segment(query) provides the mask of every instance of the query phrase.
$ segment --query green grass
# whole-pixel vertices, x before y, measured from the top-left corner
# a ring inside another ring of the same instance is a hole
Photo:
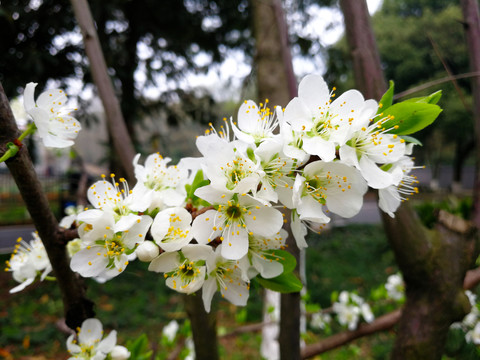
[[[330,295],[332,291],[357,290],[361,296],[368,298],[370,291],[386,281],[387,276],[395,271],[393,256],[381,227],[377,226],[350,226],[343,228],[338,228],[309,239],[310,246],[307,252],[307,277],[310,302],[318,303],[323,307],[331,306]],[[165,286],[163,276],[147,271],[146,264],[135,261],[130,264],[122,275],[102,285],[89,280],[87,297],[95,302],[97,315],[107,332],[115,328],[118,332],[118,343],[124,343],[146,332],[151,347],[161,352],[160,338],[161,330],[171,319],[177,319],[181,323],[187,318],[183,310],[182,297]],[[41,356],[45,359],[67,359],[65,341],[67,336],[59,331],[55,324],[63,315],[59,292],[55,283],[47,282],[34,285],[20,293],[9,295],[7,290],[15,285],[10,273],[1,273],[0,284],[4,295],[0,299],[0,349],[10,353],[13,359],[26,359],[30,356]],[[247,308],[238,308],[224,301],[217,294],[213,309],[218,311],[219,328],[226,332],[245,323],[253,323],[261,321],[262,302],[260,289],[253,284]],[[341,349],[324,354],[318,359],[384,359],[390,350],[393,337],[387,333],[357,341]],[[259,333],[251,333],[220,341],[222,359],[259,359],[258,351],[261,340]],[[326,335],[309,330],[306,336],[308,343],[317,341]],[[0,260],[6,260],[8,256],[1,256]]]

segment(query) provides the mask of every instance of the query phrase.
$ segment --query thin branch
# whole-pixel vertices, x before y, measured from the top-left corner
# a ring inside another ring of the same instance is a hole
[[[471,110],[468,106],[466,102],[463,94],[459,85],[457,81],[454,77],[452,72],[448,65],[445,61],[441,55],[440,50],[437,44],[434,40],[430,35],[431,34],[427,34],[427,36],[430,42],[431,43],[435,53],[441,62],[444,68],[448,75],[451,79],[452,84],[454,85],[456,92],[457,92],[462,103],[467,112],[471,112]]]
[[[304,348],[302,352],[302,359],[307,359],[314,356],[339,347],[345,345],[345,344],[361,337],[367,336],[378,332],[391,329],[399,320],[401,316],[401,308],[378,318],[373,322],[369,324],[361,324],[356,330],[339,333],[331,336],[315,344],[309,345]]]
[[[16,156],[7,160],[6,164],[16,183],[38,233],[45,247],[62,295],[66,322],[70,328],[75,329],[87,318],[94,316],[93,303],[85,297],[85,289],[83,281],[70,269],[70,262],[66,253],[65,243],[60,240],[59,234],[62,232],[52,211],[25,146],[22,146]],[[1,84],[0,85],[0,130],[0,151],[4,151],[6,143],[16,138],[19,132],[8,101]]]
[[[443,83],[466,78],[480,77],[480,72],[471,72],[467,73],[451,76],[446,77],[431,81],[396,94],[394,95],[394,99],[396,100],[424,90],[429,88]]]

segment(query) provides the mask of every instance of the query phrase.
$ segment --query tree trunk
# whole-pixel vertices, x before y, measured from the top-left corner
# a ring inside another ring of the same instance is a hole
[[[460,2],[464,19],[464,23],[467,45],[469,54],[470,68],[472,72],[476,72],[480,71],[480,25],[479,6],[477,0],[461,0]],[[475,125],[475,137],[476,141],[475,156],[475,162],[476,166],[474,188],[474,223],[480,230],[480,142],[480,77],[472,77],[473,113]]]
[[[127,130],[118,100],[116,97],[111,80],[108,74],[107,68],[93,20],[88,4],[86,0],[71,0],[75,15],[82,33],[86,53],[89,59],[92,75],[100,95],[106,116],[108,129],[112,137],[114,148],[120,159],[127,180],[132,184],[135,182],[134,170],[132,162],[135,155],[135,151],[131,139]]]
[[[476,235],[445,231],[441,228],[434,232],[425,229],[412,209],[404,204],[398,210],[394,219],[383,213],[382,218],[389,241],[395,254],[396,259],[405,279],[407,300],[399,323],[396,340],[392,354],[392,359],[440,359],[450,324],[454,321],[459,320],[468,312],[469,304],[463,290],[463,281],[466,272],[473,263],[477,250],[475,244]],[[347,38],[353,58],[356,84],[366,98],[380,99],[386,88],[378,52],[370,23],[366,0],[340,0],[340,5],[344,14]]]
[[[195,360],[218,360],[218,345],[216,329],[216,316],[214,310],[207,314],[204,309],[204,305],[200,293],[189,295],[184,295],[184,301],[185,309],[190,320],[195,350]]]
[[[345,28],[347,41],[349,45],[353,63],[355,83],[359,90],[368,98],[373,98],[379,100],[387,88],[383,73],[381,66],[380,58],[371,24],[370,18],[366,1],[362,0],[340,0],[340,6],[344,16],[345,22]]]
[[[285,106],[297,93],[297,83],[294,75],[290,49],[288,42],[288,31],[281,1],[277,0],[251,0],[254,35],[256,43],[255,63],[257,76],[258,96],[260,102],[268,98],[271,104]],[[290,360],[300,359],[300,320],[301,316],[300,305],[300,293],[293,293],[289,294],[281,294],[280,301],[280,324],[279,341],[280,359]],[[297,258],[297,269],[300,262],[300,253],[290,232],[287,240],[288,250]],[[290,212],[285,217],[290,219]]]

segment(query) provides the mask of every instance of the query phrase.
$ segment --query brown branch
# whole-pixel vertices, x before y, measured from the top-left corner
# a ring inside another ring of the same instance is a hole
[[[220,336],[222,338],[228,338],[237,336],[246,333],[261,331],[263,327],[269,325],[277,323],[273,321],[267,321],[269,322],[264,322],[260,323],[250,324],[238,327],[233,330],[232,331]]]
[[[88,57],[93,78],[99,92],[106,116],[109,132],[112,138],[115,150],[121,160],[122,167],[126,173],[126,178],[131,184],[135,183],[134,168],[132,162],[135,155],[135,151],[123,117],[118,99],[116,98],[112,83],[108,73],[106,64],[96,30],[89,6],[86,0],[71,0],[75,16],[77,20],[83,36],[85,50]]]
[[[77,277],[70,269],[70,262],[66,253],[65,244],[61,241],[59,236],[61,232],[33,166],[26,147],[22,147],[15,157],[7,159],[6,163],[18,187],[24,202],[46,250],[61,292],[67,325],[73,329],[79,326],[87,318],[94,316],[93,303],[85,297],[85,288],[82,280]],[[0,85],[0,129],[0,151],[5,151],[5,144],[18,136],[19,132],[8,101],[1,84]]]
[[[367,324],[361,324],[356,330],[339,333],[331,336],[315,344],[309,345],[304,348],[302,352],[302,359],[307,359],[317,355],[341,346],[358,338],[366,336],[381,331],[389,330],[397,323],[401,316],[401,308],[378,318],[374,322]]]

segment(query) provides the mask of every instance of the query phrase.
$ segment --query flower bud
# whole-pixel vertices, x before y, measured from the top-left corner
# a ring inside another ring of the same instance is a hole
[[[136,250],[137,257],[142,261],[145,262],[149,262],[151,261],[159,255],[159,248],[154,242],[150,241],[144,241],[143,243],[139,244],[139,245]]]
[[[126,348],[122,346],[116,345],[111,352],[110,355],[112,359],[113,360],[125,360],[129,358],[131,354]]]

